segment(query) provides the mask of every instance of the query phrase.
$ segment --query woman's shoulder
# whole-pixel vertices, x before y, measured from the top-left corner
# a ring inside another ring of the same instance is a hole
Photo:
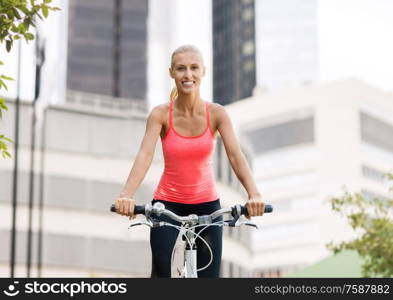
[[[215,102],[210,102],[208,103],[212,111],[213,110],[219,110],[224,108],[225,107],[220,104]]]
[[[169,103],[164,103],[154,106],[151,110],[149,116],[149,118],[152,118],[156,120],[159,120],[161,123],[164,122],[169,111]]]
[[[162,103],[164,104],[160,104],[153,107],[150,113],[151,114],[157,115],[161,115],[167,113],[169,110],[169,103]]]
[[[162,112],[169,109],[169,103],[162,103],[164,104],[159,104],[153,107],[152,112],[155,111]]]
[[[215,116],[218,116],[226,112],[225,107],[219,103],[211,102],[210,104],[209,102],[210,112],[211,114]]]

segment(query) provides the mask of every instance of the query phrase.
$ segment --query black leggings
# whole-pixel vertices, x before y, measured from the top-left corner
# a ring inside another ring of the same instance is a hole
[[[171,277],[171,259],[172,251],[178,236],[179,231],[175,228],[167,226],[152,228],[150,232],[150,242],[152,253],[152,268],[151,277]],[[209,245],[213,253],[213,260],[209,267],[197,273],[198,277],[219,277],[220,268],[222,253],[222,227],[218,226],[210,226],[202,231],[201,236]],[[162,202],[166,208],[181,216],[185,216],[191,214],[204,215],[209,214],[221,208],[219,199],[214,201],[197,204],[185,204],[153,199],[152,204],[156,202]],[[201,268],[208,264],[210,260],[210,254],[209,250],[205,244],[201,239],[196,238],[197,254],[197,268]],[[165,216],[160,216],[155,218],[178,225],[179,223]],[[198,227],[195,230],[196,234],[205,227]],[[222,220],[222,217],[215,219],[215,221]]]

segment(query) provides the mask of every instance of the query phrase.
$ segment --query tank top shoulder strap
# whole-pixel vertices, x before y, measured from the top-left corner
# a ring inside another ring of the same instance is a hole
[[[210,115],[208,107],[208,103],[209,102],[205,101],[206,113],[207,121],[207,125],[210,130],[211,130],[210,125]]]
[[[173,102],[171,99],[169,109],[169,128],[172,128],[173,126]]]

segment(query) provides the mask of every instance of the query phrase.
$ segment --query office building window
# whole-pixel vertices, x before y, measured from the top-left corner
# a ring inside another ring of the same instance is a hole
[[[362,165],[362,175],[367,178],[383,183],[387,181],[387,177],[385,173],[381,172],[381,171],[374,168],[368,166]]]
[[[314,117],[308,117],[307,119],[295,120],[270,126],[249,130],[243,133],[256,154],[259,154],[289,146],[314,142]]]
[[[362,141],[363,141],[387,151],[393,152],[393,125],[389,124],[388,123],[369,115],[365,113],[361,112],[360,114],[361,136]]]
[[[242,49],[243,55],[248,56],[253,54],[254,52],[254,42],[250,40],[243,42]]]

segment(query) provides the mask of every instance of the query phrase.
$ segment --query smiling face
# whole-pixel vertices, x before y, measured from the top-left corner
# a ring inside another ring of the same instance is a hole
[[[205,73],[205,68],[202,60],[199,54],[191,51],[187,51],[185,52],[179,53],[174,56],[172,61],[172,65],[170,69],[170,75],[175,81],[176,86],[179,94],[190,94],[194,93],[199,92],[199,88],[201,83],[202,78]]]

